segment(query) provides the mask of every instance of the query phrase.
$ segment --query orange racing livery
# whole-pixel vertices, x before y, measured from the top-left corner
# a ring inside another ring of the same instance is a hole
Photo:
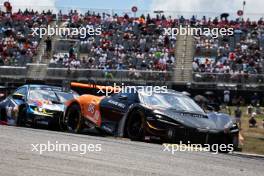
[[[78,103],[79,104],[81,109],[80,108],[81,115],[82,117],[87,119],[89,120],[99,127],[101,126],[101,117],[99,105],[101,101],[104,97],[105,96],[100,96],[100,97],[92,95],[83,95],[73,100],[66,102],[66,106],[70,106],[70,105]]]

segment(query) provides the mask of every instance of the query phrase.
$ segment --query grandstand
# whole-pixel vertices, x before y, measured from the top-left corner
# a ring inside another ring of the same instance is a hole
[[[150,84],[167,85],[171,87],[183,89],[198,89],[241,90],[262,91],[264,86],[264,66],[263,49],[264,43],[263,18],[253,21],[240,18],[226,19],[214,18],[192,16],[188,18],[181,16],[175,17],[168,15],[148,13],[136,16],[126,13],[118,13],[106,11],[90,11],[80,12],[76,10],[60,11],[55,14],[48,10],[40,12],[28,9],[15,12],[0,11],[0,23],[1,27],[0,34],[0,78],[1,82],[21,83],[34,80],[42,80],[54,83],[73,80],[87,82],[91,81],[104,82],[121,82],[133,84]],[[51,51],[46,52],[46,43],[47,35],[41,37],[32,35],[32,28],[48,27],[47,26],[62,28],[100,27],[102,31],[101,35],[88,35],[84,38],[79,35],[55,35],[51,37],[52,46]],[[211,36],[192,36],[188,35],[168,36],[163,35],[163,28],[177,28],[181,25],[197,28],[231,27],[235,29],[234,35],[215,38]]]

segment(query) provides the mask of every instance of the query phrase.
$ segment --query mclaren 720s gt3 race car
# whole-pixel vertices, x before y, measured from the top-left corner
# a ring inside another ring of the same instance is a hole
[[[66,131],[79,133],[86,127],[93,128],[105,133],[120,137],[126,137],[135,140],[143,140],[151,138],[172,142],[183,141],[198,144],[232,144],[236,147],[238,144],[239,129],[233,118],[225,114],[213,112],[207,113],[202,109],[189,97],[181,93],[172,90],[168,90],[158,93],[154,92],[148,93],[144,88],[133,92],[127,92],[121,91],[118,93],[114,93],[109,96],[98,96],[85,94],[70,101],[66,102],[66,109],[64,118],[61,121]],[[72,86],[86,88],[91,88],[90,84],[72,83]],[[94,86],[98,89],[114,89],[114,87],[104,86]]]
[[[62,87],[58,87],[45,85],[36,85],[31,84],[18,87],[15,92],[8,96],[2,101],[0,103],[0,120],[1,124],[13,125],[24,126],[29,126],[34,127],[38,125],[43,125],[45,126],[59,128],[59,123],[60,117],[62,117],[64,113],[64,103],[72,99],[77,98],[78,94],[72,91],[64,91]]]

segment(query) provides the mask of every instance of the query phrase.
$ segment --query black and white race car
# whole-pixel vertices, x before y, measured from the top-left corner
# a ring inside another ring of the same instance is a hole
[[[149,92],[145,88],[130,92],[123,92],[115,93],[110,96],[97,96],[86,94],[67,102],[65,116],[63,120],[66,130],[73,132],[78,132],[88,126],[93,126],[110,134],[122,137],[127,137],[134,140],[143,140],[147,138],[152,138],[164,140],[172,142],[181,141],[202,144],[231,144],[238,145],[238,139],[239,129],[233,118],[225,114],[213,112],[207,113],[189,97],[181,93],[171,90],[167,90],[164,92]],[[84,86],[81,84],[76,84],[76,86]],[[110,89],[108,85],[104,89]]]

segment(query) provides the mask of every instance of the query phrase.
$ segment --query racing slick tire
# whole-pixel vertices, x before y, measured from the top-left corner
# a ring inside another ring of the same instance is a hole
[[[235,151],[240,151],[241,153],[242,149],[239,145],[239,134],[236,135],[235,136],[234,134],[232,143],[234,150]]]
[[[133,111],[132,111],[127,120],[125,130],[126,137],[134,141],[143,141],[145,138],[145,124],[146,122],[145,117],[143,112],[139,110],[135,110]]]
[[[66,126],[66,131],[73,133],[81,133],[83,126],[84,123],[82,122],[84,121],[82,116],[81,113],[81,109],[79,105],[75,103],[69,107],[69,108],[66,113],[66,115],[64,119],[64,123]]]

